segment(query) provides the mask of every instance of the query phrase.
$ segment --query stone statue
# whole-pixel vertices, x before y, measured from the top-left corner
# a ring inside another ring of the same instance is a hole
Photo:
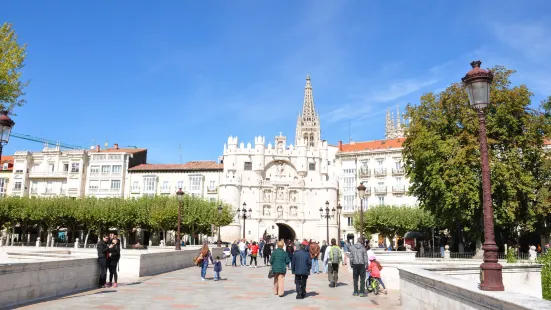
[[[278,199],[282,200],[284,199],[284,195],[283,190],[279,190],[278,195]]]
[[[280,162],[278,168],[278,174],[281,176],[283,176],[285,171],[285,167],[283,163],[284,162]]]
[[[536,247],[533,244],[531,247],[530,245],[529,254],[529,261],[535,261],[537,257]]]
[[[292,202],[295,202],[296,200],[296,191],[291,191],[290,194],[290,198]]]

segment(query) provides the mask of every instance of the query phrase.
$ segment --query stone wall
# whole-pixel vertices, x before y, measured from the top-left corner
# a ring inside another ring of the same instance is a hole
[[[0,265],[0,308],[9,307],[41,299],[49,298],[85,290],[91,289],[96,287],[98,282],[99,268],[96,258],[84,258],[82,259],[74,259],[54,261],[10,264]]]
[[[414,267],[405,267],[399,268],[401,301],[403,309],[421,309],[425,310],[458,309],[472,310],[477,309],[505,309],[512,310],[517,309],[521,310],[546,309],[551,309],[551,302],[538,298],[510,291],[496,292],[480,291],[477,281],[469,281]]]
[[[199,250],[186,250],[184,251],[176,251],[157,253],[141,254],[139,261],[139,277],[149,276],[172,271],[184,268],[195,266],[194,260],[198,256]],[[223,257],[223,248],[210,248],[214,259],[217,256]]]

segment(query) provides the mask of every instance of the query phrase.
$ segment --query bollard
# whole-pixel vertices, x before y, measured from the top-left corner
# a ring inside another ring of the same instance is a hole
[[[74,248],[78,248],[79,246],[79,238],[76,238],[75,241]]]
[[[449,249],[449,247],[447,244],[445,247],[444,255],[444,259],[450,259],[451,257]]]
[[[37,237],[36,243],[36,247],[40,247],[40,237]]]

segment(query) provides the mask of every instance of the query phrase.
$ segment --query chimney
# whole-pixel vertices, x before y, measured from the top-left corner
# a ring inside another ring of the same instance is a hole
[[[114,147],[117,151],[119,148],[119,147],[118,143],[116,143],[115,142]]]
[[[96,145],[96,151],[99,152],[100,152],[100,145]]]
[[[339,151],[342,151],[342,141],[338,141],[338,147]]]

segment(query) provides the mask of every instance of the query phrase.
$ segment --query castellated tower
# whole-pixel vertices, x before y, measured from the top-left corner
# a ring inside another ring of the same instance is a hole
[[[319,116],[315,109],[311,82],[309,74],[307,75],[303,102],[302,113],[299,113],[296,129],[295,145],[299,144],[300,139],[306,140],[307,147],[318,148],[321,138],[321,134]]]
[[[385,139],[394,139],[404,137],[405,120],[401,114],[400,115],[399,107],[397,107],[396,116],[390,112],[390,108],[386,111],[385,130]]]

